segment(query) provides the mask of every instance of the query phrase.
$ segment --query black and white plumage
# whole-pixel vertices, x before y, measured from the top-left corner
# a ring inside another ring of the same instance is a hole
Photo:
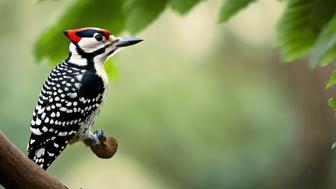
[[[90,139],[98,143],[97,135],[90,130],[99,112],[107,93],[108,80],[104,68],[104,62],[109,57],[119,48],[131,45],[142,41],[136,38],[117,38],[111,35],[107,30],[96,28],[83,28],[75,30],[69,30],[65,32],[66,36],[70,38],[70,54],[68,59],[60,63],[53,69],[43,85],[33,116],[31,123],[31,136],[28,145],[28,157],[44,169],[47,169],[50,165],[65,148],[69,143],[73,143],[81,140]]]

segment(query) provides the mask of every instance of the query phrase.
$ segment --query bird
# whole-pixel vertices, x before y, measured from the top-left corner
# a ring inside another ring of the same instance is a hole
[[[116,53],[119,49],[139,43],[143,39],[131,37],[116,37],[107,30],[93,27],[86,27],[84,28],[65,30],[64,34],[70,40],[69,47],[69,57],[55,66],[50,73],[44,83],[40,92],[37,104],[33,112],[32,120],[30,126],[31,135],[27,145],[28,157],[30,159],[43,169],[46,170],[68,145],[88,139],[92,140],[95,147],[100,144],[99,139],[106,138],[104,131],[100,129],[92,132],[91,129],[100,111],[107,94],[108,88],[108,78],[104,68],[105,61]]]

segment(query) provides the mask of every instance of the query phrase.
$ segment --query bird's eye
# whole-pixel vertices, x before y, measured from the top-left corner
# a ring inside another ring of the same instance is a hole
[[[95,34],[95,39],[98,41],[102,41],[103,40],[103,36],[99,34],[97,34],[96,36]]]

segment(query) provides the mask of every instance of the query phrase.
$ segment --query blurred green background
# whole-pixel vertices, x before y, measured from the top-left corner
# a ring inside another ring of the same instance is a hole
[[[331,69],[310,71],[305,60],[290,64],[281,64],[278,50],[274,47],[276,23],[285,5],[277,1],[264,0],[252,5],[224,25],[216,24],[216,18],[220,2],[215,0],[201,3],[183,18],[168,8],[153,24],[137,35],[146,41],[121,52],[115,58],[119,77],[111,82],[108,98],[93,129],[101,128],[118,139],[119,147],[117,154],[111,159],[107,160],[98,159],[90,150],[80,143],[68,147],[48,170],[70,188],[97,189],[113,188],[124,189],[190,189],[311,188],[334,188],[336,171],[334,154],[330,148],[334,138],[335,123],[333,111],[327,106],[327,98],[336,91],[327,91],[323,88]],[[51,1],[40,3],[33,0],[20,0],[12,1],[0,0],[1,31],[0,42],[1,67],[0,72],[0,129],[25,153],[30,133],[29,128],[33,110],[42,84],[52,67],[45,63],[37,65],[33,55],[33,47],[38,37],[52,21],[56,19],[67,1]],[[68,48],[66,42],[63,48]]]

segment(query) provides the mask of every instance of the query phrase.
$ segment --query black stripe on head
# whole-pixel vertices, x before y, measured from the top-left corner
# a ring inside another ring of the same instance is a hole
[[[89,53],[86,52],[82,50],[78,44],[76,43],[72,43],[76,46],[76,50],[77,52],[81,57],[86,59],[89,67],[92,67],[94,64],[94,58],[99,55],[105,53],[106,49],[109,45],[105,45],[105,46],[93,52]],[[113,53],[112,51],[111,55]],[[110,56],[110,53],[109,54]]]
[[[104,32],[103,32],[99,30],[91,29],[87,29],[85,30],[84,30],[76,32],[76,36],[77,35],[80,37],[93,37],[95,33],[98,33],[104,36],[105,36]]]

